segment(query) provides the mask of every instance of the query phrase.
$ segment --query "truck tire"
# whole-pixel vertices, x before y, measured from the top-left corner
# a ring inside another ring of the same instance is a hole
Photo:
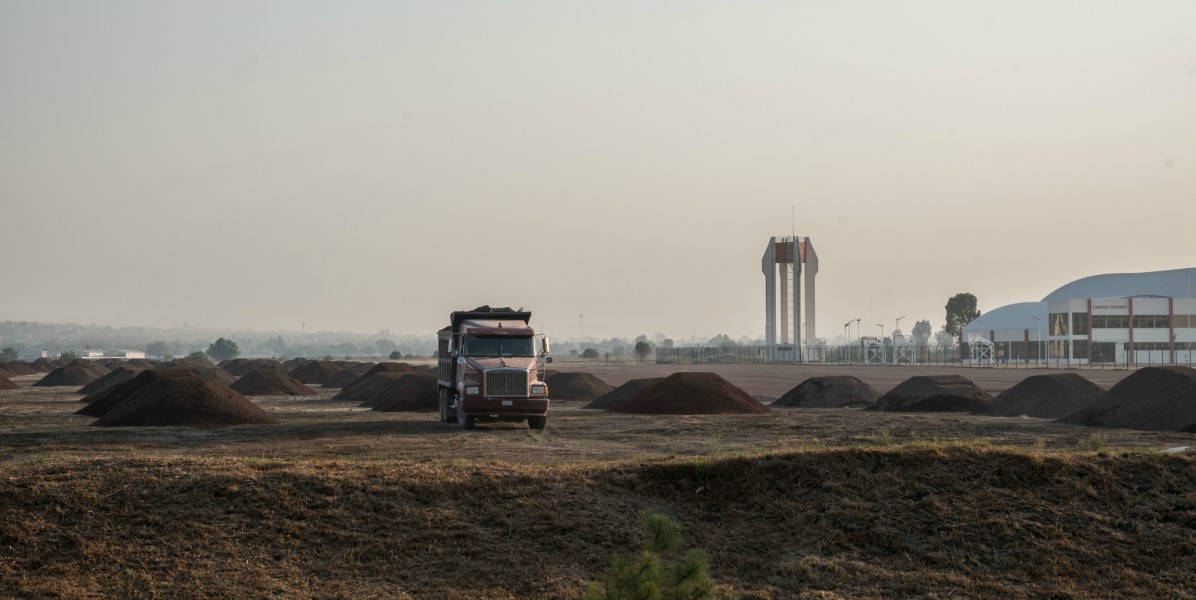
[[[544,429],[547,419],[546,415],[543,417],[528,417],[528,423],[529,429],[536,430],[540,430]]]
[[[458,406],[454,415],[453,418],[460,430],[472,430],[474,427],[476,417],[463,415],[462,402],[457,402]]]

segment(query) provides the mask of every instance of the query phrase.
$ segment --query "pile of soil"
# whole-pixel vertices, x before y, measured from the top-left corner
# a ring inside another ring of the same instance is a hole
[[[282,362],[285,368],[288,372],[303,366],[313,361],[310,359],[300,357],[296,357]]]
[[[96,426],[179,426],[208,428],[247,424],[277,424],[277,420],[252,402],[227,386],[211,380],[192,375],[181,377],[162,378],[145,386],[138,392],[114,407],[96,421]]]
[[[101,375],[107,373],[110,369],[105,363],[98,361],[82,359],[75,359],[63,365],[65,367],[79,367],[88,369],[100,373]]]
[[[331,399],[336,400],[342,400],[351,402],[364,403],[383,394],[386,388],[402,377],[411,374],[398,372],[380,372],[369,376],[361,378],[358,382],[351,386],[343,389]]]
[[[254,395],[277,396],[285,395],[290,396],[306,396],[319,395],[314,390],[286,374],[280,365],[274,368],[260,367],[250,371],[230,386],[232,389],[243,395],[250,396]]]
[[[741,389],[728,382],[716,373],[702,372],[678,372],[669,376],[662,381],[645,389],[634,397],[612,408],[613,412],[647,414],[766,414],[772,411]]]
[[[21,387],[16,384],[3,375],[0,375],[0,390],[7,390],[18,389]]]
[[[153,361],[145,359],[128,359],[125,366],[143,369],[153,368],[157,363]]]
[[[365,400],[361,405],[371,407],[374,411],[391,412],[438,412],[438,385],[436,376],[422,374],[400,374],[390,385],[380,388],[374,397]]]
[[[1061,422],[1087,426],[1134,429],[1156,431],[1173,431],[1196,432],[1196,369],[1188,367],[1146,367],[1138,370],[1115,385],[1089,406],[1059,420]]]
[[[614,387],[606,383],[597,377],[589,373],[579,372],[563,372],[554,374],[545,380],[548,386],[549,396],[552,400],[559,400],[564,401],[575,400],[591,402],[613,391]]]
[[[36,372],[47,373],[52,371],[62,365],[51,359],[45,357],[41,357],[33,361],[30,365]]]
[[[155,368],[212,368],[216,367],[209,360],[197,360],[178,359],[174,360],[163,362],[155,366]]]
[[[151,383],[166,378],[193,377],[198,376],[187,369],[157,368],[143,371],[128,381],[113,386],[105,390],[91,394],[81,399],[86,405],[75,413],[78,414],[98,417],[105,414],[114,407],[123,402]]]
[[[854,406],[870,406],[876,402],[881,395],[872,387],[854,376],[817,376],[809,378],[774,401],[770,406],[777,407],[828,408]]]
[[[283,368],[282,363],[272,359],[253,359],[237,358],[220,363],[219,367],[235,377],[241,377],[256,369],[263,368]]]
[[[78,392],[84,394],[91,394],[103,391],[133,378],[139,373],[146,369],[133,367],[118,367],[101,377],[82,387]]]
[[[372,369],[375,365],[372,363],[362,363],[345,369],[324,383],[321,387],[332,388],[344,388],[351,385]]]
[[[209,366],[195,367],[188,368],[192,373],[205,379],[216,381],[225,385],[230,385],[238,379],[221,368],[208,365]]]
[[[1075,373],[1059,373],[1027,377],[1021,382],[996,396],[985,411],[985,414],[996,416],[1023,416],[1056,419],[1070,415],[1091,405],[1104,393],[1103,389],[1091,381]]]
[[[636,396],[642,391],[655,384],[664,381],[664,377],[652,378],[633,379],[617,387],[596,399],[583,407],[587,409],[595,409],[610,410],[614,407]],[[550,386],[550,395],[553,390]]]
[[[956,375],[912,376],[885,394],[867,410],[874,410],[900,412],[984,412],[993,398],[966,378]]]
[[[5,363],[0,363],[0,375],[8,377],[13,377],[17,376],[30,375],[49,371],[42,371],[33,367],[30,363],[26,363],[22,361],[12,361]]]
[[[335,363],[331,361],[312,361],[289,372],[288,375],[301,382],[307,384],[322,384],[332,379],[336,374],[340,373],[343,369]]]
[[[334,399],[341,398],[344,392],[364,384],[377,375],[386,373],[414,374],[418,372],[412,365],[402,362],[382,362],[373,366],[351,383],[343,386],[341,393],[334,397]]]
[[[79,387],[84,386],[98,379],[108,372],[101,368],[91,368],[84,366],[66,366],[57,368],[32,385],[38,387],[57,387],[62,386]]]

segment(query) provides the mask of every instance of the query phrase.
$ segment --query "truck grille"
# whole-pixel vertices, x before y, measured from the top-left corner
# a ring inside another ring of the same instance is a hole
[[[520,370],[493,370],[485,372],[485,395],[489,397],[528,397],[528,372]]]

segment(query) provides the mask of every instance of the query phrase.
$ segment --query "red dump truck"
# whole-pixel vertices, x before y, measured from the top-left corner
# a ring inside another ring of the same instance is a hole
[[[438,332],[438,372],[440,421],[446,423],[456,423],[460,429],[472,429],[476,421],[527,421],[530,429],[544,429],[550,401],[547,385],[539,379],[541,359],[552,362],[547,356],[549,348],[547,338],[537,335],[530,325],[531,311],[483,306],[470,311],[455,311],[450,314],[450,325]]]

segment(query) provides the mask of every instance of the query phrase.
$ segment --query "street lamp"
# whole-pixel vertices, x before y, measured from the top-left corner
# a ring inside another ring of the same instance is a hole
[[[880,327],[881,333],[880,340],[883,346],[884,338],[885,340],[884,331],[884,325],[882,324],[877,324],[878,327]]]
[[[904,319],[905,317],[906,316],[903,316],[896,318],[895,328],[894,330],[896,335],[896,331],[899,330],[900,320]]]

